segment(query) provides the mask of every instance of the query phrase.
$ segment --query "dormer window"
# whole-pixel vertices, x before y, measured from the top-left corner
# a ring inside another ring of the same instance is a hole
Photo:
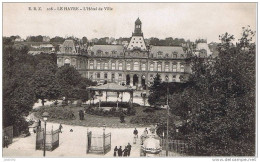
[[[116,51],[112,51],[112,54],[116,54],[118,52]]]
[[[103,53],[101,50],[97,50],[97,54],[100,55]]]
[[[158,57],[162,57],[162,53],[163,54],[160,50],[158,53]]]

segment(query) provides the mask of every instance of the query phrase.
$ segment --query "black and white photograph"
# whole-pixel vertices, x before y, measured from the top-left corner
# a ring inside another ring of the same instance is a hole
[[[217,161],[238,161],[241,157],[246,161],[256,161],[257,155],[257,74],[257,2],[197,3],[123,2],[81,3],[21,2],[2,2],[2,144],[2,158],[13,160],[17,158],[108,158],[166,158],[190,158],[215,157]]]

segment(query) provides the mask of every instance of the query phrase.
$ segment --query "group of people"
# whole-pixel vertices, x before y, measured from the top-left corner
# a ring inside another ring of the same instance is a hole
[[[114,149],[114,157],[118,156],[119,157],[125,156],[124,157],[130,156],[131,151],[131,147],[132,147],[130,144],[129,142],[127,146],[126,145],[124,149],[123,150],[121,145],[118,149],[117,145]]]

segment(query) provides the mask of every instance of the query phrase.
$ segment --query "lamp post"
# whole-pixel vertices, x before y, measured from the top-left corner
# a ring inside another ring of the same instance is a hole
[[[104,123],[103,128],[103,154],[105,154],[105,133],[106,125]]]
[[[44,148],[43,155],[45,158],[46,146],[46,123],[49,116],[48,112],[44,112],[42,115],[44,122]]]
[[[168,102],[169,95],[168,97],[169,93],[169,89],[168,80],[169,79],[167,75],[166,77],[167,85],[167,95],[166,93],[167,101],[167,125],[166,140],[166,156],[168,156],[168,149],[169,145],[168,147],[169,143],[168,139],[169,133],[169,100]]]

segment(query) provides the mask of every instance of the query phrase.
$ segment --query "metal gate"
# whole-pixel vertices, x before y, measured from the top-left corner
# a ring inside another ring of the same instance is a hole
[[[180,155],[188,153],[189,149],[188,144],[186,141],[182,140],[169,140],[168,145],[168,156],[173,156]],[[166,156],[166,139],[161,139],[161,144],[163,151],[162,150],[161,156]]]
[[[99,153],[105,154],[111,150],[111,133],[100,135],[92,135],[92,133],[91,131],[87,133],[87,146],[86,151],[87,155],[89,153],[94,153],[101,154]]]
[[[58,128],[57,130],[53,131],[54,130],[48,131],[46,133],[46,138],[45,149],[48,151],[52,151],[58,147],[59,145],[59,132],[60,132]],[[44,148],[44,129],[40,129],[37,131],[36,138],[36,150],[43,150]]]

